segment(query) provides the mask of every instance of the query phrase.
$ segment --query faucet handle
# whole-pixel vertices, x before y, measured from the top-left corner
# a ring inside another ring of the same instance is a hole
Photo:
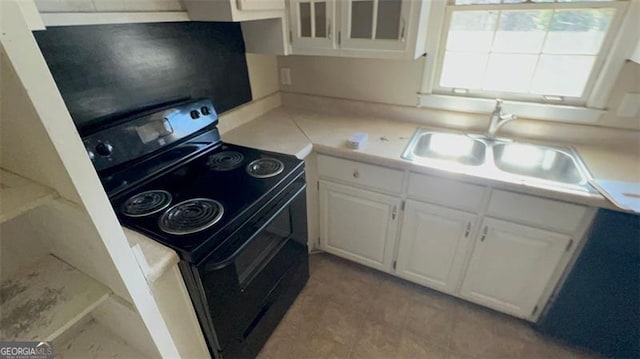
[[[501,113],[499,119],[502,122],[506,123],[517,119],[517,116],[513,114],[507,113]]]
[[[496,107],[497,109],[501,109],[503,104],[503,100],[499,98],[496,98]]]

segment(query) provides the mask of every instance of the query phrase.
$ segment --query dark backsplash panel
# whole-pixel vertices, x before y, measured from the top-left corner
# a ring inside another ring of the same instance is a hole
[[[178,22],[174,23],[126,24],[51,27],[46,30],[33,32],[74,121],[81,132],[96,125],[105,123],[114,118],[114,114],[124,114],[156,104],[187,98],[210,97],[219,113],[252,100],[245,54],[245,48],[239,23]]]

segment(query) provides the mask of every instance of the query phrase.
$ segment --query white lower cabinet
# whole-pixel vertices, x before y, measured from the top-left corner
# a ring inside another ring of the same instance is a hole
[[[319,154],[318,160],[320,225],[320,246],[322,250],[391,274],[421,285],[533,322],[545,305],[551,290],[574,253],[572,243],[582,238],[594,213],[594,209],[579,205],[457,181],[447,178],[415,173],[404,173],[400,170]]]
[[[424,203],[408,200],[406,204],[397,260],[396,272],[398,276],[423,285],[448,293],[454,293],[458,284],[464,265],[464,257],[477,216],[469,213]]]
[[[324,181],[320,181],[319,187],[320,205],[320,244],[322,249],[328,252],[383,271],[391,271],[400,206],[400,199],[390,196]]]
[[[571,240],[570,236],[549,231],[490,218],[486,218],[483,222],[479,236],[474,247],[460,292],[461,296],[476,303],[523,318],[531,317],[542,294]]]

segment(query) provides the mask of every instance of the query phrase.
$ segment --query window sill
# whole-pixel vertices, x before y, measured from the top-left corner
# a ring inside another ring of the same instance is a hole
[[[519,117],[560,122],[576,123],[583,124],[596,124],[605,110],[584,107],[539,103],[534,103],[504,100],[504,105],[505,111],[516,115]],[[480,113],[486,114],[492,112],[495,106],[495,100],[491,99],[474,98],[434,94],[418,94],[418,107],[425,107],[429,108],[461,112]]]

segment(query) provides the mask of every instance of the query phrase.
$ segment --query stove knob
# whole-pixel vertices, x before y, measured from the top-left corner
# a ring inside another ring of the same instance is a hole
[[[194,118],[194,120],[199,118],[200,117],[200,113],[196,110],[194,110],[190,112],[190,115],[193,120]]]
[[[206,116],[206,115],[210,115],[211,113],[210,109],[208,107],[204,106],[200,108],[200,110],[202,114]]]
[[[113,146],[107,143],[99,143],[96,147],[95,149],[98,154],[102,156],[110,156],[113,150]]]
[[[93,151],[87,150],[88,155],[91,161],[94,161],[95,157],[95,155]]]

